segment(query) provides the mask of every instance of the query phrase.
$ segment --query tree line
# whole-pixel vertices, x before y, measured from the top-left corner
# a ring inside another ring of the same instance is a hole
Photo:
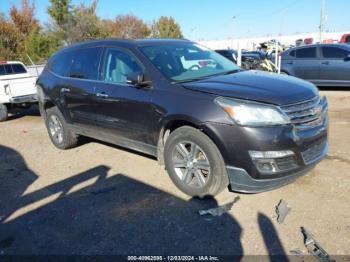
[[[154,21],[147,23],[133,14],[126,14],[118,15],[113,19],[103,19],[97,15],[98,0],[94,0],[89,4],[81,3],[77,5],[73,5],[70,0],[51,0],[47,10],[50,20],[42,25],[35,16],[35,2],[30,2],[30,0],[22,0],[19,7],[12,5],[9,11],[9,16],[0,12],[0,60],[20,60],[26,63],[30,63],[31,59],[35,63],[42,63],[46,61],[51,54],[63,46],[89,39],[106,38],[114,37],[119,38],[183,38],[180,26],[173,17],[162,16]]]

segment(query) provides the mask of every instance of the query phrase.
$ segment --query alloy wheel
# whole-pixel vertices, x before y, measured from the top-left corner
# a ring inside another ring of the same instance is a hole
[[[51,136],[55,142],[59,144],[63,142],[63,127],[61,122],[59,118],[55,115],[51,115],[48,125],[49,125],[49,129]]]
[[[198,145],[193,142],[184,141],[179,143],[174,147],[172,155],[173,166],[175,170],[176,174],[182,183],[190,187],[197,188],[203,188],[207,183],[210,176],[210,164],[206,154]]]

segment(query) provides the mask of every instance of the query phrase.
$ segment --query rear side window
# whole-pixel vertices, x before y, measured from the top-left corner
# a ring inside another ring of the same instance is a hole
[[[346,43],[350,43],[350,35],[346,37],[345,42]]]
[[[6,73],[4,65],[0,65],[0,75],[6,75]]]
[[[24,65],[18,64],[12,64],[12,69],[13,73],[17,74],[22,73],[26,73],[26,69],[22,66]]]
[[[2,64],[4,65],[0,65],[0,75],[6,75],[15,74],[28,73],[22,64]]]
[[[339,59],[344,59],[347,55],[348,57],[349,51],[336,47],[322,47],[322,51],[323,55],[324,58]]]
[[[65,52],[53,56],[50,60],[48,64],[48,68],[53,72],[58,75],[62,76],[66,76],[68,75],[68,71],[71,65],[72,59],[71,60],[72,55],[71,52]]]
[[[316,58],[316,49],[317,51],[316,47],[309,47],[311,48],[307,48],[297,49],[296,52],[296,57],[299,58]]]
[[[72,52],[72,63],[71,67],[69,71],[69,77],[76,78],[84,79],[97,80],[98,76],[98,72],[102,48],[86,48],[88,49],[83,49]]]

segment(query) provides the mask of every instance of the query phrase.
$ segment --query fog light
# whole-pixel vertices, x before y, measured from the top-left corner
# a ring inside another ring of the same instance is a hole
[[[296,162],[295,164],[293,159],[293,161],[288,163],[288,166],[284,165],[280,168],[278,163],[282,160],[282,161],[285,159],[289,159],[294,156],[294,152],[289,150],[285,150],[281,151],[249,151],[249,153],[253,162],[260,173],[265,174],[273,174],[285,171],[290,170],[297,167]]]

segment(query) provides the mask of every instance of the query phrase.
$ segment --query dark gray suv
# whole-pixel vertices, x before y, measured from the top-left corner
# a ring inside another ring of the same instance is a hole
[[[350,86],[350,46],[343,44],[319,44],[315,45],[312,45],[297,47],[286,51],[282,53],[282,57],[281,72],[290,75],[304,79],[312,82],[318,86]]]
[[[178,188],[188,195],[202,197],[215,195],[230,185],[231,190],[252,193],[270,190],[288,183],[311,170],[325,156],[328,146],[327,132],[328,128],[327,101],[325,97],[321,97],[313,84],[296,78],[257,71],[243,71],[236,65],[217,53],[190,41],[165,39],[125,40],[112,39],[85,42],[61,49],[50,58],[37,83],[40,111],[46,123],[49,135],[54,145],[61,149],[67,149],[77,145],[78,136],[87,136],[151,155],[157,158],[160,164],[164,164],[170,177]]]

